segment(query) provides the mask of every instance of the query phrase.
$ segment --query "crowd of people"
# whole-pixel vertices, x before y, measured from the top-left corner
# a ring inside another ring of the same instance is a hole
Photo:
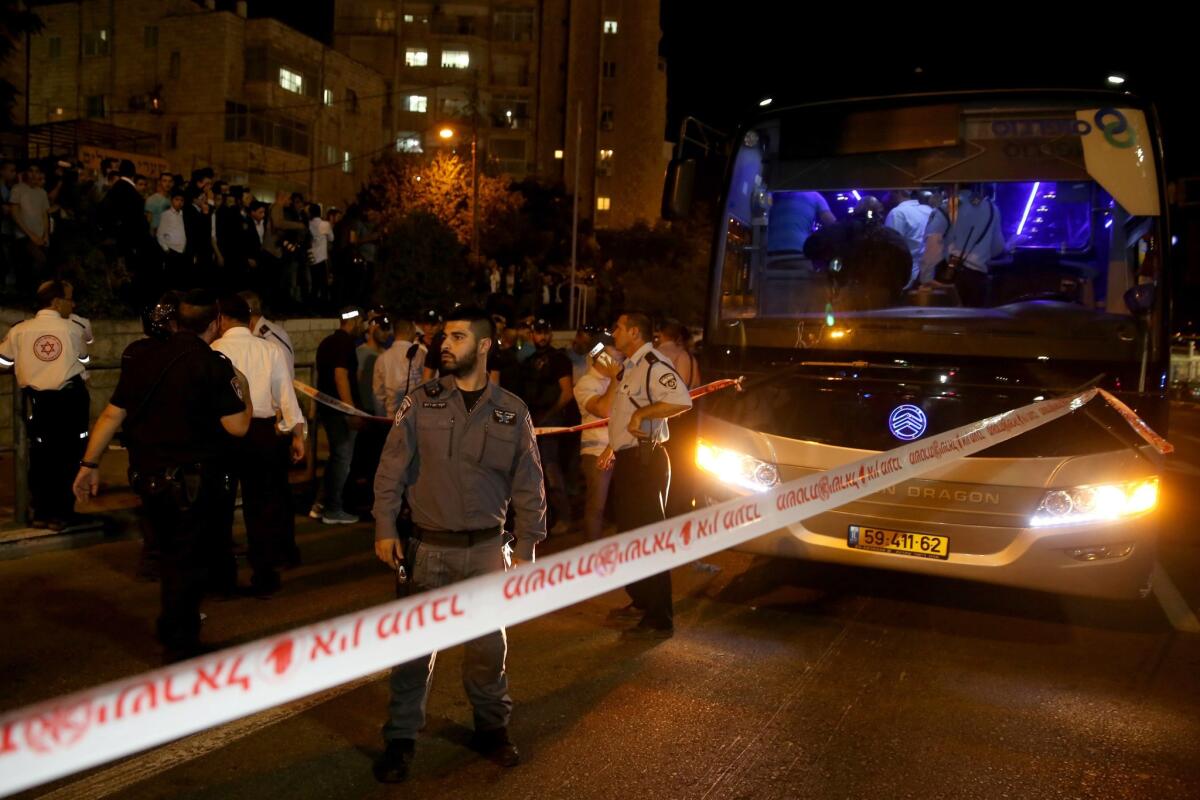
[[[129,310],[148,308],[166,290],[206,289],[219,292],[253,290],[275,314],[320,316],[346,304],[370,305],[376,289],[383,236],[380,209],[369,193],[345,210],[320,204],[298,192],[276,192],[269,203],[251,187],[222,180],[208,166],[195,169],[188,176],[164,171],[157,175],[139,174],[132,160],[104,159],[97,170],[85,170],[81,164],[51,159],[21,161],[0,159],[0,293],[22,304],[40,283],[52,279],[79,280],[83,269],[93,279],[103,279]],[[517,266],[488,261],[477,266],[462,294],[509,318],[524,310],[561,326],[568,320],[570,301],[569,280],[562,269],[543,269],[528,260]]]
[[[4,207],[2,252],[5,287],[17,296],[28,295],[41,281],[65,277],[64,269],[83,248],[95,244],[116,279],[118,294],[133,308],[151,305],[165,289],[254,290],[281,313],[330,311],[336,303],[356,301],[370,293],[378,233],[378,209],[359,207],[351,218],[344,218],[339,209],[310,202],[299,192],[278,192],[270,204],[257,198],[251,188],[216,178],[211,168],[197,168],[187,177],[165,171],[155,177],[138,174],[132,160],[107,159],[93,177],[69,161],[0,162],[0,200]]]

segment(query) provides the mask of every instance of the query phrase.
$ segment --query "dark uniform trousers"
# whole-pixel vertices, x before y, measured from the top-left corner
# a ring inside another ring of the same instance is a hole
[[[463,686],[474,710],[474,723],[476,731],[487,731],[507,727],[513,705],[508,689],[508,681],[505,665],[507,647],[506,632],[503,628],[466,643],[462,669]],[[470,546],[449,547],[420,541],[412,542],[409,563],[411,569],[410,584],[412,593],[431,590],[480,575],[504,571],[506,562],[501,538],[498,534]],[[390,680],[391,695],[383,735],[386,740],[413,739],[424,726],[427,699],[436,659],[437,652],[393,667]],[[441,537],[457,535],[442,533]],[[464,532],[463,537],[466,546],[467,536]]]
[[[618,532],[623,532],[664,520],[671,478],[670,461],[664,446],[640,444],[632,447],[617,451],[610,498],[615,500],[615,519]],[[644,624],[655,628],[668,628],[673,626],[673,611],[670,571],[665,571],[627,585],[626,589],[634,605],[645,613]]]
[[[276,418],[253,418],[248,434],[235,445],[237,457],[233,473],[242,486],[243,509],[248,545],[248,556],[255,584],[274,581],[276,567],[282,560],[295,558],[294,512],[288,475],[290,467],[290,437],[276,434]]]
[[[25,425],[30,445],[29,480],[35,519],[66,519],[74,512],[73,480],[86,448],[90,406],[89,393],[81,376],[75,376],[60,390],[23,389]]]
[[[216,558],[213,549],[221,515],[230,495],[228,473],[214,465],[192,465],[187,467],[131,473],[131,484],[141,498],[145,517],[158,545],[161,574],[161,613],[157,627],[159,639],[166,647],[186,649],[197,643],[200,626],[199,609],[210,567]]]

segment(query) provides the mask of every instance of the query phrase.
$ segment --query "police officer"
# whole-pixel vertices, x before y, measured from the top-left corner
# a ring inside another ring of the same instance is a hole
[[[494,340],[493,322],[482,310],[459,308],[449,318],[439,361],[444,377],[423,385],[405,397],[395,416],[375,481],[376,555],[392,568],[410,567],[412,590],[425,591],[479,575],[504,570],[509,550],[503,539],[503,528],[510,499],[515,511],[516,564],[534,559],[535,545],[546,537],[546,505],[541,467],[530,415],[523,401],[487,380],[486,359]],[[505,668],[506,636],[503,628],[467,643],[463,669],[463,686],[474,708],[475,731],[471,747],[502,766],[511,767],[519,762],[519,752],[506,733],[512,707]],[[378,781],[391,783],[405,780],[413,756],[416,733],[423,727],[428,686],[436,653],[393,668],[388,720],[382,729],[387,748],[373,768]],[[396,521],[406,491],[415,532],[406,557],[399,543]]]
[[[30,443],[29,482],[33,505],[33,527],[62,531],[74,518],[74,502],[71,490],[71,480],[86,443],[89,414],[89,394],[83,379],[87,357],[85,339],[90,333],[70,319],[74,306],[72,285],[64,281],[47,281],[38,288],[37,295],[40,309],[34,318],[14,325],[0,344],[0,367],[13,367],[23,398],[23,417]]]
[[[166,340],[147,338],[136,341],[123,352],[121,375],[110,402],[97,421],[73,486],[79,499],[98,493],[99,461],[121,426],[129,453],[131,485],[138,493],[161,552],[161,613],[156,627],[167,663],[199,653],[200,602],[206,575],[207,548],[229,489],[229,476],[220,468],[224,433],[240,437],[248,433],[253,413],[249,385],[226,358],[208,347],[219,332],[216,299],[204,290],[184,294],[179,306],[176,331]]]
[[[623,532],[664,519],[670,481],[670,461],[664,446],[669,437],[667,419],[689,410],[692,404],[686,385],[667,358],[651,346],[653,332],[650,319],[643,313],[629,312],[620,316],[613,330],[614,345],[626,356],[623,375],[612,404],[609,425],[609,445],[599,458],[598,469],[614,469],[610,497],[616,502],[615,513],[618,532]],[[669,570],[626,586],[632,602],[613,616],[641,617],[637,626],[625,633],[635,637],[668,638],[673,634],[673,608]]]
[[[301,461],[305,456],[306,425],[281,348],[253,334],[249,328],[251,311],[244,298],[236,294],[220,298],[220,338],[213,343],[213,349],[226,356],[246,378],[250,389],[254,415],[248,435],[233,442],[231,470],[242,487],[244,515],[249,559],[252,570],[251,589],[261,599],[274,594],[281,587],[276,565],[300,563],[298,552],[285,552],[285,546],[294,547],[294,512],[288,475],[291,463]],[[234,508],[232,491],[226,509],[230,533]]]

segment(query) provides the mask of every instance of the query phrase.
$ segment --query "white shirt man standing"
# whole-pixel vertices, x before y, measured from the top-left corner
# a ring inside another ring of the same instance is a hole
[[[372,391],[377,407],[389,417],[394,417],[404,397],[422,384],[423,371],[427,356],[426,348],[417,341],[416,328],[411,320],[397,320],[393,324],[396,339],[391,347],[376,359],[373,372]]]
[[[0,368],[15,368],[16,381],[23,395],[23,418],[30,444],[28,471],[33,505],[33,526],[61,531],[74,520],[74,498],[71,486],[87,444],[90,400],[83,376],[87,355],[81,328],[69,319],[74,307],[72,285],[64,281],[47,281],[38,288],[37,297],[41,309],[34,318],[15,324],[0,343]]]
[[[249,328],[251,313],[246,300],[237,295],[230,295],[220,300],[221,337],[212,344],[213,349],[223,353],[247,379],[254,413],[247,436],[237,440],[233,470],[242,485],[244,513],[252,571],[251,588],[259,598],[269,596],[281,588],[277,566],[300,563],[294,539],[294,512],[288,476],[291,462],[301,461],[305,454],[306,426],[282,352],[279,348],[254,335]]]
[[[612,472],[598,467],[599,458],[609,444],[608,427],[597,427],[582,431],[580,448],[582,469],[586,482],[586,495],[583,526],[587,541],[600,539],[603,531],[604,513]],[[608,418],[619,383],[614,378],[620,373],[624,356],[614,348],[608,347],[594,358],[590,358],[590,367],[576,382],[573,391],[584,425]]]
[[[923,253],[925,246],[925,232],[929,218],[933,211],[932,207],[921,203],[912,197],[911,190],[898,190],[897,195],[902,201],[887,214],[884,222],[885,226],[897,231],[904,239],[913,260],[913,268],[910,283],[918,278]]]

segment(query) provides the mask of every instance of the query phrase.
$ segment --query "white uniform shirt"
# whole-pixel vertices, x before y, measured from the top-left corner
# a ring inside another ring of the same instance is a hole
[[[573,390],[583,423],[587,424],[601,419],[587,410],[587,404],[594,398],[602,396],[607,392],[611,379],[591,367],[578,379]],[[609,444],[608,427],[599,427],[581,431],[581,454],[599,456]]]
[[[182,209],[177,211],[173,208],[167,208],[161,214],[156,235],[157,242],[164,251],[171,251],[182,254],[186,246],[186,236]]]
[[[377,358],[375,363],[372,384],[373,394],[380,409],[385,409],[388,417],[394,416],[405,394],[414,390],[423,383],[422,374],[428,350],[421,344],[410,361],[407,353],[412,349],[413,341],[396,340],[391,347]]]
[[[234,366],[246,376],[250,390],[254,418],[271,418],[280,415],[279,431],[289,431],[305,423],[283,354],[279,348],[256,336],[247,327],[236,327],[229,330],[213,343],[212,348],[228,357]]]
[[[74,377],[83,373],[87,355],[80,327],[62,316],[54,309],[43,309],[33,318],[14,325],[0,343],[0,367],[11,367],[15,364],[15,374],[19,386],[40,390],[60,390]]]
[[[920,267],[925,245],[925,235],[927,223],[933,211],[932,206],[922,205],[919,201],[910,199],[899,203],[885,218],[885,226],[897,231],[905,240],[913,261],[913,277],[915,278]]]
[[[290,377],[294,379],[295,373],[295,366],[294,347],[288,334],[282,325],[263,318],[259,319],[254,331],[255,335],[276,345],[283,351],[284,358],[288,368]]]
[[[692,402],[688,390],[666,356],[646,343],[630,358],[625,361],[623,378],[614,398],[608,428],[611,447],[615,452],[633,447],[639,442],[627,429],[634,412],[659,401],[691,408]],[[661,443],[670,439],[667,419],[644,420],[642,430],[650,434],[650,441]]]

